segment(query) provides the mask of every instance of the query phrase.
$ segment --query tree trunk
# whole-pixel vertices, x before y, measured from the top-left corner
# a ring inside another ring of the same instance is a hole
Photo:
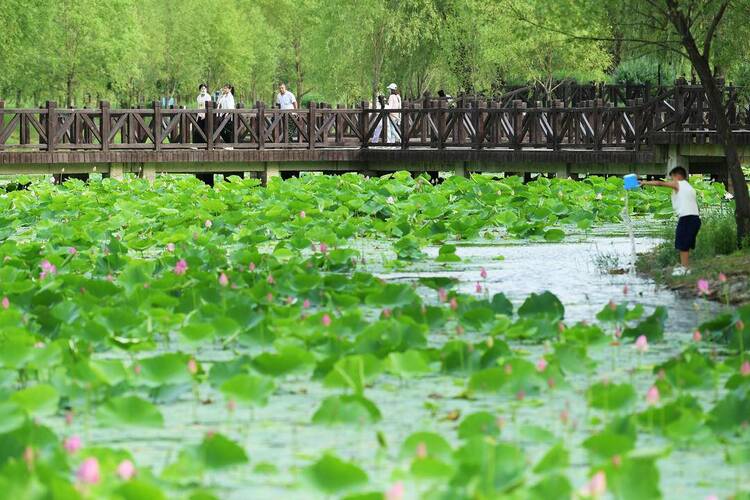
[[[682,37],[682,43],[687,52],[693,68],[699,77],[708,99],[711,111],[715,118],[716,130],[725,152],[725,158],[730,181],[734,187],[735,215],[738,245],[743,245],[750,236],[750,196],[746,179],[742,170],[738,151],[726,113],[722,95],[714,78],[706,54],[701,54],[687,24],[681,19],[671,16],[671,20],[678,32]]]
[[[293,42],[294,55],[295,59],[296,87],[297,96],[298,102],[301,102],[302,98],[305,94],[304,89],[304,75],[302,65],[301,43],[299,39],[295,38]]]
[[[73,92],[73,76],[69,74],[66,83],[66,106],[71,109],[73,105],[73,96],[72,98]]]

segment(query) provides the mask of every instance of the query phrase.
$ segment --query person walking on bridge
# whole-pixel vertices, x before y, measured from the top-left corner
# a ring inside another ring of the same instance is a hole
[[[295,95],[290,91],[289,91],[284,83],[279,84],[279,91],[276,97],[276,105],[281,109],[298,109],[298,104]]]
[[[213,101],[205,83],[199,84],[199,93],[196,99],[198,109],[204,109],[207,107],[207,103]],[[199,127],[205,135],[206,132],[205,123],[206,116],[205,112],[199,112],[197,115],[197,122]],[[202,135],[198,130],[193,130],[193,143],[202,143],[206,142]]]
[[[222,93],[218,100],[217,105],[217,109],[230,110],[235,109],[234,87],[226,83],[222,89]],[[229,143],[233,142],[233,126],[232,115],[229,113],[229,119],[221,132],[221,137],[225,143]],[[225,114],[219,114],[219,124],[223,122]]]
[[[398,141],[398,129],[400,125],[401,116],[400,113],[389,113],[389,121],[387,131],[387,135],[388,143],[394,143]],[[387,109],[400,110],[402,106],[402,101],[398,91],[398,87],[395,83],[391,83],[388,87],[390,94],[386,105]]]
[[[298,104],[295,96],[291,91],[287,90],[285,83],[280,83],[278,92],[275,103],[277,107],[283,110],[293,110],[298,108]],[[299,135],[293,119],[291,119],[297,115],[293,113],[290,113],[291,116],[284,117],[287,124],[287,131],[288,137],[284,139],[290,141],[295,141]]]

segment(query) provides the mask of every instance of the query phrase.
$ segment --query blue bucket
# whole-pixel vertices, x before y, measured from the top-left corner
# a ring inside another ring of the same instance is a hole
[[[627,190],[633,190],[639,188],[640,184],[637,178],[636,174],[629,174],[624,176],[623,181],[624,179],[624,188]]]

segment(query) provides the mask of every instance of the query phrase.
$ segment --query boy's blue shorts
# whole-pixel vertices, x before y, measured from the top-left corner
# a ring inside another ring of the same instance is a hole
[[[691,215],[687,216],[679,217],[676,229],[675,244],[675,248],[680,251],[688,251],[695,248],[697,235],[701,227],[701,221],[699,216],[695,215]]]

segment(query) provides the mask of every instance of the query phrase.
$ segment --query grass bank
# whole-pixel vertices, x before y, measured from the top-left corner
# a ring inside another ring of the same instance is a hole
[[[639,255],[637,265],[638,272],[648,275],[658,283],[683,294],[696,296],[702,294],[697,285],[698,280],[705,279],[709,285],[707,299],[736,304],[750,303],[750,245],[746,242],[742,250],[738,250],[735,220],[730,210],[721,209],[702,216],[702,225],[695,251],[691,253],[691,272],[685,276],[672,276],[672,270],[678,263],[678,254],[674,247],[674,235],[675,223],[665,224],[662,234],[664,241],[649,252]]]

